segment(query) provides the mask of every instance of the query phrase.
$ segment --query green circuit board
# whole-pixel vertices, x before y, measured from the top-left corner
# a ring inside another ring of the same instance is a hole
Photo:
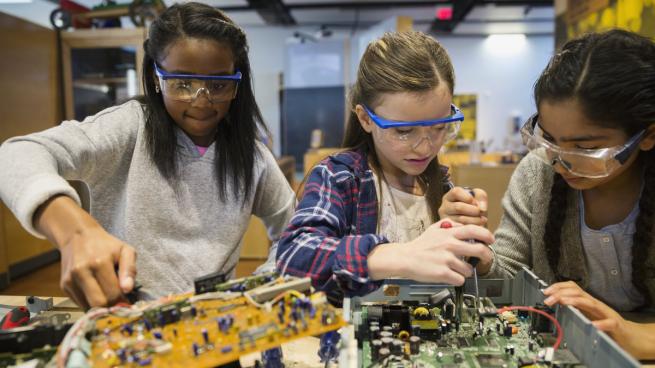
[[[404,330],[393,322],[378,319],[380,328],[386,328],[393,338],[380,345],[381,339],[370,332],[361,334],[362,363],[361,367],[367,368],[390,367],[441,367],[445,368],[462,367],[478,368],[551,367],[584,367],[567,349],[552,350],[553,357],[546,363],[543,356],[545,349],[553,345],[555,338],[551,333],[535,333],[533,327],[530,314],[519,316],[513,313],[491,316],[476,316],[468,311],[464,315],[466,322],[456,323],[443,318],[437,308],[409,306],[396,311],[396,317],[408,312],[412,332]],[[363,323],[361,327],[370,329],[371,323],[377,318],[369,318],[368,309],[372,306],[362,306]],[[423,308],[423,318],[416,318],[418,308]],[[378,353],[386,347],[390,354]],[[509,327],[512,332],[509,337],[505,330]],[[429,315],[424,315],[427,308]],[[381,326],[385,323],[392,326]],[[373,340],[377,340],[375,347]]]

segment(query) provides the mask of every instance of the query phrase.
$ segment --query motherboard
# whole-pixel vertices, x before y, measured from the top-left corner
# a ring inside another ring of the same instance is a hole
[[[353,340],[357,347],[356,358],[339,361],[342,368],[425,367],[513,368],[518,367],[640,367],[639,363],[622,350],[605,334],[599,331],[577,309],[566,307],[551,308],[543,304],[544,297],[541,291],[546,285],[528,270],[523,270],[514,280],[480,280],[482,296],[476,297],[470,284],[461,290],[445,285],[432,285],[418,284],[409,280],[388,280],[382,288],[375,293],[361,298],[353,298],[346,303],[350,313],[348,317],[354,325]]]

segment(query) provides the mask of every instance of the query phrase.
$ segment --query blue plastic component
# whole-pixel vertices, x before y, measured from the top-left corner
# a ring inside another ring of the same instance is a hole
[[[261,355],[264,368],[284,368],[284,364],[282,360],[283,356],[282,349],[278,347],[264,351],[263,351]]]
[[[208,332],[207,329],[202,329],[202,334],[205,345],[206,344],[209,342]]]
[[[228,345],[227,345],[223,347],[222,346],[221,351],[223,353],[229,353],[233,350],[232,346]]]
[[[340,335],[337,331],[332,331],[326,333],[321,336],[320,341],[320,345],[318,354],[321,362],[332,361],[337,361],[339,353],[337,345],[340,340]]]
[[[139,361],[139,365],[142,366],[146,366],[151,364],[152,362],[152,357],[148,357],[148,358],[143,359]]]

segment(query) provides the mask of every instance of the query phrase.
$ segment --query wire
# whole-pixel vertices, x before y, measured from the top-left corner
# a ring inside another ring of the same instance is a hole
[[[534,312],[542,315],[546,317],[553,322],[556,328],[557,332],[557,339],[553,347],[556,351],[561,343],[563,336],[563,331],[561,326],[555,317],[541,310],[532,307],[526,306],[506,306],[508,307],[503,307],[497,310],[497,314],[501,314],[506,311],[519,310]]]

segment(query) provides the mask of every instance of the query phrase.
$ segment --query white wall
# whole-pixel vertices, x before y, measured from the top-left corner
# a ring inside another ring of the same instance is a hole
[[[515,45],[508,50],[501,49],[507,44],[504,40],[499,46],[484,36],[441,36],[437,37],[450,54],[456,71],[456,93],[466,94],[473,93],[478,95],[478,139],[485,140],[493,139],[492,149],[501,149],[503,141],[509,130],[511,115],[518,114],[522,120],[528,118],[535,110],[532,90],[534,83],[552,55],[554,47],[554,37],[550,35],[533,35],[527,36],[523,45]],[[284,58],[287,39],[292,37],[294,30],[269,27],[253,27],[245,29],[250,43],[250,56],[254,77],[256,97],[266,122],[274,135],[274,152],[280,154],[280,112],[278,91],[279,87],[278,76],[284,69]],[[344,37],[338,33],[336,37]]]
[[[493,139],[492,148],[501,149],[503,141],[508,132],[511,116],[517,113],[523,121],[535,111],[532,91],[534,83],[552,56],[554,48],[554,36],[547,36],[528,36],[522,46],[518,45],[508,50],[501,50],[505,46],[496,44],[485,37],[463,37],[443,36],[437,37],[447,50],[455,67],[456,83],[455,93],[462,94],[478,94],[477,119],[477,138],[483,140]]]
[[[292,38],[295,31],[302,30],[313,33],[315,29],[268,27],[264,27],[244,27],[250,47],[250,61],[253,74],[255,96],[265,121],[273,135],[274,147],[273,152],[279,155],[281,150],[280,143],[280,102],[279,95],[280,85],[279,78],[285,67],[285,59],[287,43]],[[344,34],[334,34],[334,38],[343,38]]]
[[[270,27],[253,27],[244,29],[247,36],[250,48],[249,55],[253,77],[255,97],[263,115],[264,120],[272,133],[274,144],[274,152],[280,155],[280,117],[279,94],[279,76],[284,67],[284,56],[286,52],[286,39],[292,36],[294,30]]]

